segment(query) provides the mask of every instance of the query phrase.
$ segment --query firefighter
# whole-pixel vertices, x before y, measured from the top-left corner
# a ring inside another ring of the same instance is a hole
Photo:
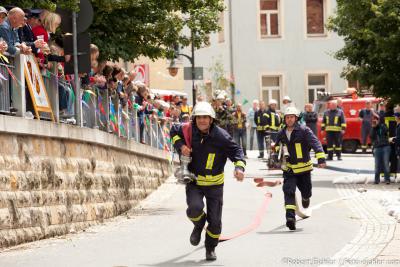
[[[277,102],[275,99],[271,99],[269,103],[269,108],[267,112],[268,123],[267,121],[269,133],[271,137],[271,140],[276,141],[277,134],[280,127],[280,120],[279,116],[276,111],[277,106]]]
[[[257,126],[257,140],[259,152],[259,154],[258,158],[264,158],[264,143],[265,143],[264,139],[266,132],[267,129],[268,131],[268,115],[266,110],[266,106],[264,101],[260,101],[260,106],[259,110],[255,113],[254,120]]]
[[[195,246],[199,244],[201,238],[201,234],[207,220],[208,223],[205,236],[206,260],[216,260],[215,247],[218,245],[219,237],[221,233],[221,222],[223,199],[224,167],[228,158],[235,164],[234,176],[238,181],[242,181],[244,177],[245,160],[242,149],[235,143],[227,132],[215,124],[215,112],[208,102],[200,102],[195,105],[192,115],[191,135],[191,146],[187,145],[183,126],[181,125],[174,126],[171,130],[171,136],[175,149],[180,153],[186,156],[191,156],[192,160],[188,167],[191,172],[196,176],[196,180],[191,182],[186,185],[186,199],[188,207],[186,211],[188,217],[195,225],[190,237],[190,243]],[[207,210],[205,213],[203,198],[206,199]]]
[[[328,159],[326,160],[333,160],[333,153],[336,152],[337,160],[341,160],[342,143],[341,142],[343,136],[346,128],[346,124],[343,111],[337,108],[337,103],[334,99],[329,102],[329,107],[330,109],[325,112],[323,118],[321,125],[321,130],[326,132],[327,143]]]
[[[304,208],[308,208],[310,203],[310,199],[312,195],[311,172],[313,168],[313,164],[311,160],[310,153],[311,147],[315,152],[316,157],[318,160],[318,167],[324,168],[326,166],[325,161],[325,155],[321,143],[308,127],[298,123],[299,114],[295,107],[287,108],[284,116],[285,126],[278,134],[275,149],[279,150],[280,146],[285,146],[288,154],[283,156],[286,157],[286,164],[282,164],[283,175],[284,179],[283,188],[285,202],[286,216],[286,226],[291,230],[296,230],[296,221],[295,217],[296,203],[295,197],[296,187],[300,190],[302,198],[302,205]]]
[[[181,114],[180,113],[181,119],[182,119],[184,115],[186,115],[190,116],[192,111],[192,107],[188,105],[187,100],[188,102],[188,98],[185,96],[182,97],[182,102],[180,106]]]
[[[373,115],[372,102],[368,100],[365,104],[367,106],[359,112],[359,118],[362,122],[361,131],[361,136],[362,138],[361,143],[362,153],[366,153],[368,145],[367,141],[370,134],[372,125],[371,124]]]

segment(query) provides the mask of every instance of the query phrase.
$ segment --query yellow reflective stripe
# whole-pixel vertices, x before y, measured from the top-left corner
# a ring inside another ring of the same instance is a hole
[[[394,116],[392,117],[386,117],[384,118],[386,126],[387,126],[388,129],[389,127],[389,123],[393,121],[395,121],[395,117]]]
[[[207,228],[206,233],[211,237],[217,239],[220,237],[220,234],[215,234],[211,233]]]
[[[342,127],[346,127],[347,126],[346,123],[342,123],[341,126]]]
[[[213,165],[215,157],[215,153],[210,153],[208,156],[207,162],[206,165],[206,169],[208,170],[212,170]]]
[[[234,163],[235,167],[241,167],[245,168],[246,164],[242,161],[238,161]]]
[[[174,145],[177,141],[183,139],[178,135],[174,136],[172,139]]]
[[[336,116],[334,118],[334,123],[335,125],[338,124],[338,120],[339,118],[340,117]]]
[[[333,151],[335,149],[331,148],[327,148],[327,151]]]
[[[343,149],[340,147],[335,147],[335,150],[340,151]]]
[[[271,120],[271,127],[272,129],[275,128],[275,114],[273,113],[271,113],[271,117],[272,115]]]
[[[260,124],[260,117],[257,118],[258,124]]]
[[[296,205],[285,205],[285,209],[287,209],[288,211],[288,209],[292,210],[296,210]]]
[[[287,166],[292,169],[303,168],[303,167],[312,166],[312,164],[311,160],[307,162],[300,162],[296,164],[293,164],[287,163]]]
[[[325,153],[323,152],[319,152],[315,154],[317,159],[324,158],[325,158]]]
[[[302,168],[294,169],[292,169],[295,174],[304,172],[309,171],[310,171],[314,168],[313,167],[312,165]]]
[[[303,158],[302,151],[301,143],[295,143],[296,155],[297,159],[301,159]]]
[[[342,130],[343,129],[339,126],[327,126],[326,129],[326,131],[338,131],[338,132]]]
[[[329,118],[330,117],[326,116],[326,124],[329,124]]]
[[[270,117],[268,113],[264,113],[263,116],[266,116],[268,119]]]
[[[264,126],[257,126],[257,130],[263,130],[264,128]]]
[[[280,150],[280,146],[275,146],[275,152],[278,152]]]
[[[191,221],[196,222],[200,220],[204,215],[205,215],[204,210],[201,215],[197,217],[194,218],[188,217]]]
[[[224,183],[224,174],[222,173],[223,174],[215,175],[216,176],[210,175],[203,176],[199,175],[197,177],[197,185],[204,186],[206,186],[219,185]]]

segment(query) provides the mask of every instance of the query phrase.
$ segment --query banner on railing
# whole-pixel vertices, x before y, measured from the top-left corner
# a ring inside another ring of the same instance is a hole
[[[34,110],[38,119],[40,119],[40,115],[39,112],[43,112],[50,113],[53,121],[55,121],[53,112],[50,103],[45,86],[43,80],[39,67],[34,56],[32,55],[26,55],[24,63],[24,71],[25,77],[32,100],[33,104]]]

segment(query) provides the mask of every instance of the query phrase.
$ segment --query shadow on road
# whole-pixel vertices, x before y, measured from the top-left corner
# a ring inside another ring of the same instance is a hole
[[[201,246],[190,252],[184,254],[180,256],[162,262],[151,264],[138,264],[141,266],[204,266],[223,266],[225,265],[217,264],[216,264],[212,262],[204,260],[206,259],[196,261],[194,260],[189,260],[177,262],[180,260],[192,254],[193,253],[203,249],[205,251],[203,246]]]

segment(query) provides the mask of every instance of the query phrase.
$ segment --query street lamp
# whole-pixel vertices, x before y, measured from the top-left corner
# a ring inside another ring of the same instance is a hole
[[[193,107],[196,103],[196,97],[195,78],[195,60],[193,36],[193,31],[191,31],[191,41],[192,39],[191,46],[191,56],[189,56],[185,54],[179,53],[179,50],[175,55],[175,57],[179,56],[183,56],[187,58],[190,61],[191,65],[191,70],[192,90],[192,97]],[[172,77],[176,76],[178,72],[178,68],[174,59],[172,59],[168,68],[169,72]]]

